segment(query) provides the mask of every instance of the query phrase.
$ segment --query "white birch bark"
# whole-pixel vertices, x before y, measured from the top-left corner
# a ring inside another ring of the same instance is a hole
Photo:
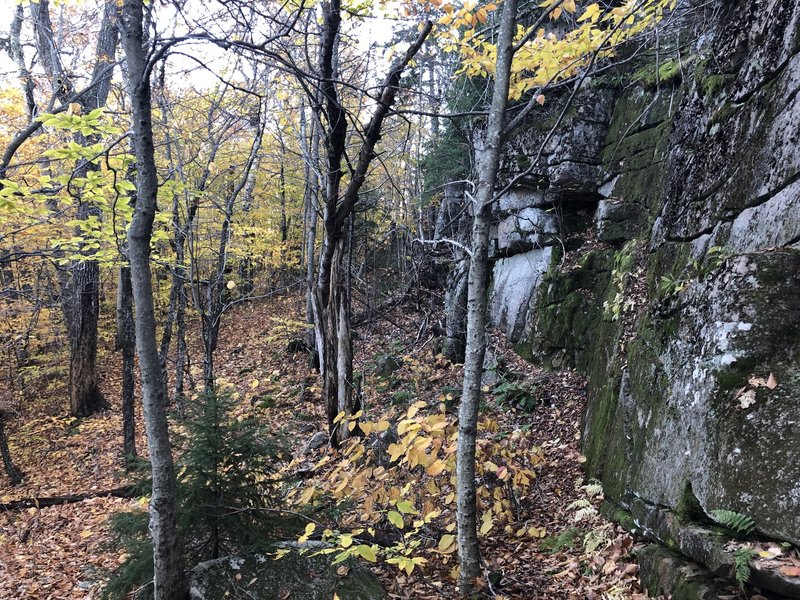
[[[150,77],[144,45],[143,25],[144,11],[143,0],[125,0],[122,15],[122,39],[128,66],[128,88],[132,112],[132,137],[136,160],[137,182],[137,199],[128,237],[128,254],[135,307],[136,342],[141,378],[142,397],[149,452],[152,469],[152,493],[150,503],[150,531],[153,543],[154,569],[154,599],[159,600],[183,600],[188,594],[176,525],[176,476],[169,435],[159,350],[157,345],[150,257],[150,243],[156,208],[157,184],[153,140]]]
[[[486,294],[488,275],[488,248],[491,208],[496,180],[508,97],[513,35],[516,22],[517,0],[506,0],[503,5],[498,44],[498,53],[491,107],[486,131],[479,150],[477,194],[474,198],[474,216],[472,234],[472,253],[468,280],[467,329],[462,397],[459,409],[459,427],[457,447],[457,537],[460,566],[460,587],[463,594],[471,593],[476,578],[480,575],[480,553],[477,532],[475,468],[475,456],[479,403],[481,395],[481,380],[486,344]]]

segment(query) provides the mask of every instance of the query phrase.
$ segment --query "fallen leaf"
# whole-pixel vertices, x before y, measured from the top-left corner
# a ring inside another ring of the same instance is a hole
[[[778,382],[774,374],[775,373],[770,373],[766,383],[766,387],[767,387],[771,390],[775,389],[777,387],[778,383]]]
[[[796,578],[800,577],[800,567],[794,566],[782,566],[779,570],[780,573],[786,576]]]

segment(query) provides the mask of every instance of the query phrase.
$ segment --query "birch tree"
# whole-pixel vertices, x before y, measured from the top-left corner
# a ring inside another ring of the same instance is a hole
[[[182,600],[188,593],[176,525],[176,476],[169,436],[161,366],[157,342],[150,257],[150,243],[156,210],[157,180],[153,136],[150,76],[152,65],[148,60],[143,24],[144,16],[144,0],[125,0],[122,9],[122,40],[128,68],[128,92],[132,114],[132,135],[136,164],[136,204],[128,235],[128,254],[135,307],[136,343],[141,379],[142,398],[152,472],[152,491],[149,509],[154,562],[154,597],[158,600]]]
[[[517,0],[504,0],[497,46],[497,60],[491,106],[486,130],[476,151],[478,155],[478,182],[473,204],[472,247],[468,281],[466,344],[462,395],[459,410],[456,481],[458,546],[460,563],[460,586],[462,593],[470,593],[473,583],[480,573],[480,557],[477,533],[475,476],[475,454],[482,373],[486,344],[486,291],[488,276],[488,249],[491,208],[499,161],[509,89],[513,34],[516,26]]]

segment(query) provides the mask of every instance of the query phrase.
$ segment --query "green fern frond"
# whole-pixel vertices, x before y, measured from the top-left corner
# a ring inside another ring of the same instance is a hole
[[[732,530],[738,534],[746,536],[753,532],[755,525],[754,521],[750,517],[734,511],[724,510],[714,510],[710,512],[711,517],[719,524],[728,529]]]
[[[750,562],[758,555],[756,551],[746,546],[742,546],[734,552],[734,558],[735,578],[740,587],[744,586],[749,580],[751,573],[751,567]]]

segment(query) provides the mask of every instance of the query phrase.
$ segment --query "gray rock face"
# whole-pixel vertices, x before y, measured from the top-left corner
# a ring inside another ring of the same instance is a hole
[[[384,600],[387,596],[379,581],[369,570],[357,563],[346,563],[331,567],[329,558],[325,556],[311,557],[301,555],[293,548],[288,554],[276,561],[270,555],[247,560],[234,557],[229,557],[203,563],[191,570],[190,583],[190,600],[218,600],[222,599],[243,600],[282,600],[289,598],[300,600],[330,600],[336,594],[343,600]]]
[[[575,110],[559,126],[548,143],[540,148],[559,109],[548,104],[528,128],[511,138],[501,168],[503,182],[515,179],[518,186],[495,207],[497,250],[490,306],[492,325],[503,330],[526,356],[550,367],[565,364],[583,369],[589,380],[583,440],[589,474],[602,478],[607,495],[624,505],[640,500],[680,512],[686,489],[691,489],[702,510],[729,509],[753,517],[760,533],[800,545],[800,302],[800,5],[794,0],[776,0],[770,3],[719,4],[717,13],[694,13],[683,22],[683,38],[698,40],[680,59],[680,75],[674,81],[603,89],[596,79],[589,95],[577,94]],[[590,239],[562,266],[551,259],[552,248],[536,249],[557,235],[569,250]],[[542,220],[552,206],[560,211],[557,221]]]
[[[550,242],[551,235],[556,233],[558,229],[555,216],[551,213],[538,208],[528,207],[503,219],[497,227],[497,244],[498,250],[504,253],[525,251],[535,248],[540,248]]]
[[[601,241],[615,243],[627,241],[636,238],[637,229],[631,227],[631,223],[637,223],[641,218],[641,207],[637,204],[625,202],[617,202],[606,200],[601,200],[595,213],[594,221],[598,237]]]
[[[675,315],[664,318],[651,313],[648,324],[654,334],[633,342],[629,354],[629,387],[621,401],[621,420],[628,423],[626,453],[631,462],[623,487],[655,504],[677,507],[689,484],[705,513],[716,509],[733,510],[753,517],[761,531],[776,538],[800,541],[800,460],[787,460],[800,446],[800,403],[793,401],[800,393],[797,377],[796,348],[800,335],[800,251],[736,256],[706,280],[692,285],[680,295],[680,305]],[[766,385],[771,373],[777,386]]]
[[[492,325],[503,330],[512,342],[521,339],[526,322],[527,313],[531,306],[531,302],[544,274],[549,269],[553,248],[547,247],[543,249],[535,250],[497,261],[493,273],[493,286],[490,301],[490,317]]]

